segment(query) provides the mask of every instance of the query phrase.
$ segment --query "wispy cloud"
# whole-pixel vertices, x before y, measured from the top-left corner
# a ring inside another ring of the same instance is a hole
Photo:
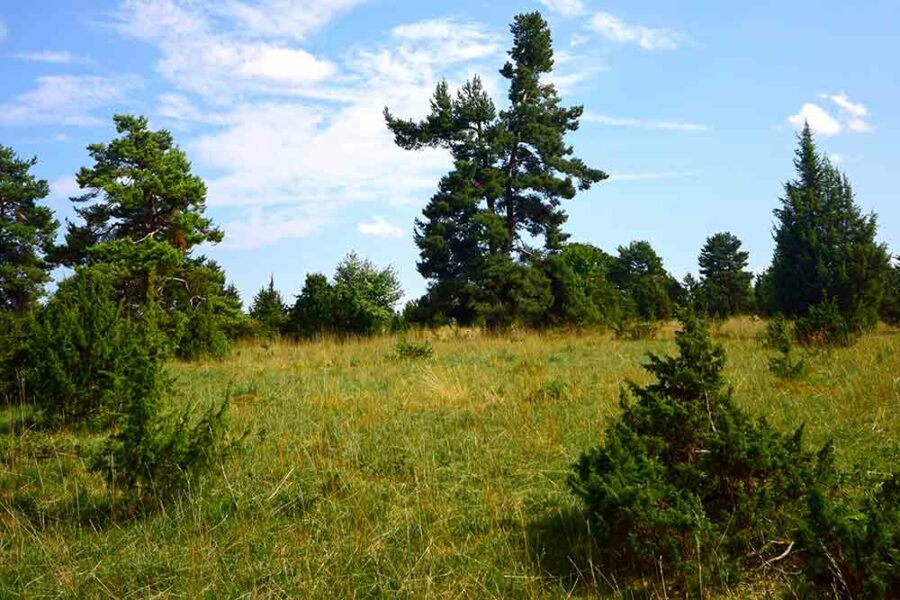
[[[33,62],[56,64],[67,64],[81,62],[88,62],[86,58],[75,56],[68,51],[44,50],[38,51],[21,52],[14,55],[17,59]]]
[[[649,129],[672,130],[692,132],[701,132],[710,131],[711,127],[698,123],[682,121],[662,120],[651,120],[632,118],[615,117],[596,113],[588,111],[583,116],[584,121],[610,126],[644,128]]]
[[[19,95],[10,102],[0,105],[0,125],[11,126],[21,125],[50,124],[76,126],[96,125],[105,122],[92,114],[95,109],[119,104],[126,99],[127,92],[140,85],[139,80],[130,76],[114,77],[59,75],[38,77],[36,87]]]
[[[686,36],[679,32],[664,28],[651,28],[641,25],[630,24],[609,13],[603,12],[596,12],[588,23],[589,28],[602,37],[617,43],[635,44],[645,50],[675,50],[687,40]]]
[[[577,16],[583,13],[585,8],[583,2],[580,0],[539,0],[539,2],[553,12],[569,17]]]
[[[405,230],[391,223],[382,217],[376,216],[371,221],[363,222],[358,225],[358,232],[364,235],[383,238],[402,238],[406,234]]]
[[[788,122],[798,129],[803,127],[804,123],[808,123],[813,132],[828,137],[837,135],[845,132],[860,133],[872,132],[874,129],[868,121],[869,110],[864,104],[851,101],[844,91],[836,94],[821,94],[820,98],[832,104],[833,113],[827,108],[815,103],[805,103],[797,113],[788,117]]]
[[[0,42],[2,42],[7,37],[8,33],[8,29],[3,19],[0,19]]]

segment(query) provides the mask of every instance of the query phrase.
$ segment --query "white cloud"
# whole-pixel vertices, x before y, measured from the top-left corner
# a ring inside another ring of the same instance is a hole
[[[402,238],[405,234],[405,230],[389,222],[382,217],[377,216],[372,220],[367,222],[363,222],[358,225],[358,230],[360,234],[383,238]]]
[[[583,116],[584,121],[610,126],[631,127],[667,130],[673,130],[694,132],[711,131],[710,127],[706,125],[691,122],[679,121],[657,120],[650,120],[630,118],[614,117],[595,113],[588,111]]]
[[[63,200],[67,200],[73,196],[77,196],[83,194],[73,175],[64,175],[54,179],[49,182],[50,194],[50,199]]]
[[[817,104],[809,103],[803,105],[798,113],[790,116],[788,120],[795,128],[800,129],[807,122],[814,133],[825,136],[833,136],[844,132],[863,133],[874,131],[874,129],[866,119],[869,114],[868,108],[863,104],[850,101],[847,95],[843,92],[836,94],[820,94],[821,98],[834,104],[837,109],[837,114],[833,115],[829,110]]]
[[[84,60],[74,56],[68,51],[41,50],[43,51],[36,51],[17,53],[16,58],[33,62],[37,62],[55,64],[67,64]]]
[[[223,244],[226,249],[250,249],[270,245],[283,240],[304,237],[314,234],[331,221],[329,217],[318,213],[310,206],[300,206],[277,211],[253,209],[239,219],[225,222],[223,228],[226,234]]]
[[[584,12],[584,3],[580,0],[539,0],[541,4],[548,8],[550,11],[555,12],[567,17],[572,17],[580,15]]]
[[[604,12],[597,12],[590,20],[589,27],[595,32],[605,38],[618,43],[631,43],[636,44],[645,50],[673,50],[678,48],[686,39],[684,35],[676,31],[662,28],[649,28],[644,26],[628,24],[612,14]]]
[[[853,117],[860,119],[868,115],[868,110],[866,106],[860,103],[851,102],[845,93],[843,92],[837,94],[822,94],[821,97],[832,101],[833,102],[844,111]]]
[[[839,153],[828,153],[827,156],[830,162],[835,165],[841,165],[844,161],[844,156]]]
[[[118,104],[126,98],[127,92],[139,85],[138,80],[132,77],[114,77],[58,75],[37,78],[37,86],[32,90],[22,93],[10,102],[0,105],[0,125],[10,126],[15,125],[50,124],[78,126],[96,125],[105,122],[92,114],[94,109]]]
[[[273,1],[252,6],[242,2],[232,2],[221,5],[201,5],[189,0],[125,0],[116,14],[116,27],[125,34],[157,45],[164,55],[157,68],[168,79],[182,89],[223,101],[245,93],[277,93],[304,94],[303,87],[319,83],[335,75],[336,67],[328,61],[314,56],[307,51],[284,42],[274,42],[252,36],[276,31],[266,19],[284,14],[289,16],[299,14],[302,7],[298,2]],[[325,6],[325,2],[312,0],[312,8]],[[284,22],[280,27],[300,27]],[[223,15],[233,17],[223,21]],[[264,14],[263,9],[273,11]]]
[[[254,3],[231,0],[224,3],[224,11],[237,20],[244,30],[254,35],[273,36],[284,36],[300,39],[304,38],[336,17],[363,3],[365,0],[265,0]]]

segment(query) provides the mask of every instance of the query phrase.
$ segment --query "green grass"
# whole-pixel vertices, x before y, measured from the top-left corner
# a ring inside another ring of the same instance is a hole
[[[614,594],[618,588],[592,560],[588,534],[565,482],[568,469],[581,451],[598,442],[609,419],[617,414],[620,384],[627,379],[647,381],[640,365],[647,351],[668,352],[674,348],[671,325],[650,341],[622,341],[605,334],[523,333],[499,337],[448,331],[410,337],[433,342],[435,356],[426,360],[398,360],[395,338],[301,344],[240,345],[225,361],[171,365],[181,395],[174,402],[215,403],[231,392],[230,418],[234,431],[250,430],[243,450],[183,499],[135,512],[112,503],[100,479],[85,470],[85,454],[98,439],[72,432],[48,433],[28,430],[17,407],[0,411],[0,597],[76,595],[90,597],[204,596],[303,597],[558,597]],[[756,342],[762,323],[737,319],[715,332],[728,351],[728,376],[739,404],[783,429],[806,423],[807,441],[817,445],[834,438],[839,464],[884,473],[900,460],[900,336],[886,330],[866,336],[853,348],[818,353],[810,358],[811,372],[803,381],[783,382],[767,371],[768,353]],[[724,590],[725,596],[764,595],[767,586],[752,585],[744,590]]]

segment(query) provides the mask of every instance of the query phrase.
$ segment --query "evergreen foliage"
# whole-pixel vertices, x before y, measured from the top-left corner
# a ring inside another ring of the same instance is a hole
[[[341,334],[369,335],[389,330],[396,320],[395,306],[402,296],[402,290],[395,271],[392,267],[379,268],[370,261],[351,252],[339,263],[331,283],[323,274],[308,274],[302,290],[289,314],[287,329],[293,334],[307,337],[326,332]]]
[[[162,241],[183,252],[202,242],[220,242],[224,236],[205,215],[206,187],[202,180],[191,173],[191,165],[183,151],[175,145],[172,135],[167,130],[151,131],[147,118],[128,115],[114,115],[113,120],[119,136],[107,144],[100,143],[87,146],[94,164],[79,171],[76,180],[85,193],[72,199],[76,206],[75,211],[83,221],[83,225],[69,224],[64,246],[58,250],[58,258],[65,264],[83,264],[91,247],[103,242],[126,239],[137,241],[152,238]]]
[[[672,289],[672,279],[665,269],[661,258],[647,241],[636,241],[626,246],[619,246],[617,259],[611,264],[610,279],[625,296],[625,313],[629,318],[645,321],[654,321],[668,319],[672,313],[672,302],[670,296]]]
[[[150,348],[138,329],[125,317],[122,305],[115,300],[109,277],[100,271],[82,269],[63,282],[48,303],[37,312],[28,357],[27,395],[33,400],[48,423],[59,424],[84,422],[94,426],[108,424],[111,417],[120,409],[135,376],[133,370],[149,360],[154,348]]]
[[[690,313],[682,316],[683,330],[677,334],[678,357],[651,356],[646,367],[657,380],[644,387],[631,383],[622,398],[623,415],[609,427],[604,443],[581,456],[569,480],[572,490],[584,501],[594,533],[607,554],[611,568],[620,568],[634,575],[653,577],[663,563],[667,579],[673,587],[696,592],[700,586],[733,583],[755,552],[754,563],[773,551],[769,542],[792,530],[803,510],[806,488],[823,478],[831,459],[828,446],[817,457],[801,449],[801,429],[791,435],[778,434],[763,421],[754,422],[735,405],[721,375],[726,360],[723,349],[711,342],[704,323]]]
[[[814,306],[833,301],[849,331],[859,331],[875,325],[882,298],[888,257],[885,247],[875,241],[877,226],[875,215],[863,215],[856,202],[848,178],[833,166],[826,157],[818,152],[808,123],[800,135],[794,163],[798,178],[786,184],[781,207],[776,210],[775,249],[770,272],[774,304],[777,310],[790,317],[802,317]]]
[[[893,325],[900,325],[900,262],[895,262],[888,273],[886,280],[886,287],[880,313],[881,318],[887,323]]]
[[[567,218],[559,204],[607,177],[604,172],[587,167],[564,141],[567,133],[577,130],[583,107],[562,108],[555,87],[545,81],[552,71],[554,62],[550,30],[539,12],[516,15],[511,28],[514,42],[501,74],[509,82],[508,109],[499,112],[476,75],[453,96],[446,82],[439,83],[432,99],[430,115],[420,122],[394,118],[386,108],[385,119],[399,146],[410,151],[433,146],[449,150],[455,166],[439,183],[439,188],[417,222],[415,239],[422,255],[417,269],[430,283],[428,299],[418,304],[419,311],[429,314],[428,320],[452,319],[461,324],[484,322],[490,326],[503,326],[520,321],[531,321],[550,306],[548,278],[535,271],[541,251],[527,246],[528,239],[542,239],[546,253],[558,250],[567,237],[561,230]]]
[[[821,598],[825,592],[831,597],[848,599],[859,598],[887,600],[900,597],[900,477],[896,474],[877,486],[874,493],[868,493],[861,502],[830,495],[818,489],[812,491],[808,500],[808,512],[798,531],[798,541],[805,553],[801,579],[798,592],[801,598]]]
[[[549,256],[546,261],[546,269],[551,282],[553,303],[548,313],[550,324],[613,327],[623,319],[623,296],[609,278],[615,259],[600,249],[588,244],[569,243],[565,245],[559,253]]]
[[[752,310],[754,305],[752,284],[754,275],[746,270],[750,253],[741,250],[741,241],[733,234],[726,232],[713,235],[709,237],[700,252],[699,261],[700,280],[698,294],[700,303],[710,315],[722,319],[738,314],[743,314]]]
[[[254,298],[250,308],[250,316],[255,319],[262,333],[267,335],[278,334],[285,328],[287,317],[287,310],[280,293],[274,286],[274,277],[270,276],[269,284],[258,291]]]
[[[769,360],[769,370],[777,376],[786,379],[797,379],[806,373],[808,365],[804,359],[796,356],[796,351],[794,346],[795,332],[794,325],[782,316],[778,315],[770,321],[766,329],[765,346],[779,353]]]
[[[18,313],[11,311],[0,311],[0,405],[10,404],[15,401],[22,402],[26,400],[25,377],[29,363],[28,354],[30,346],[30,339],[33,322],[33,311]]]
[[[22,313],[31,309],[43,292],[43,287],[49,279],[49,266],[46,261],[46,252],[52,248],[58,224],[49,208],[37,204],[49,195],[49,187],[46,181],[37,179],[29,172],[37,162],[36,158],[26,160],[19,158],[11,148],[0,145],[0,312],[11,311]]]

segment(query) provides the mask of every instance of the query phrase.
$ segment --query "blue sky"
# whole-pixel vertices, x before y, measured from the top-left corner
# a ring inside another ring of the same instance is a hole
[[[298,292],[307,271],[330,272],[349,249],[398,269],[408,297],[420,295],[426,283],[416,274],[412,224],[450,163],[441,151],[408,153],[394,147],[380,115],[385,104],[400,116],[422,117],[435,82],[442,77],[457,86],[473,73],[481,74],[500,106],[506,95],[498,71],[509,43],[508,23],[517,12],[540,9],[551,23],[557,55],[556,82],[566,103],[585,105],[585,120],[571,140],[581,158],[613,176],[567,204],[573,238],[611,250],[634,239],[649,239],[676,276],[696,270],[696,254],[707,236],[727,229],[740,237],[751,254],[751,267],[760,271],[770,260],[772,218],[784,181],[791,176],[795,126],[808,118],[822,146],[849,175],[862,206],[879,214],[881,240],[900,249],[900,208],[893,176],[899,171],[900,79],[895,57],[900,56],[900,5],[895,0],[774,2],[535,0],[428,0],[43,0],[36,2],[0,1],[0,142],[40,161],[35,172],[51,182],[51,203],[61,220],[70,216],[75,170],[89,162],[85,145],[112,137],[111,114],[121,111],[145,114],[155,127],[169,128],[209,186],[209,213],[226,231],[226,242],[204,251],[219,261],[247,299],[274,274],[277,287],[289,298]]]

